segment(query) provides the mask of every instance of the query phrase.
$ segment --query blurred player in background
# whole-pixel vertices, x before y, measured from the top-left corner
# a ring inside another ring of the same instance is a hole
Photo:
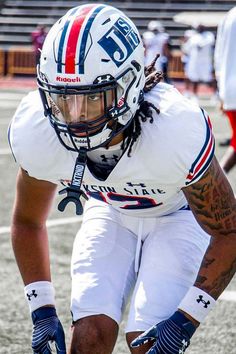
[[[169,82],[168,73],[168,63],[171,58],[170,42],[170,38],[168,33],[166,33],[164,27],[160,21],[153,20],[148,23],[148,31],[144,32],[142,36],[145,48],[145,64],[147,65],[151,63],[158,53],[160,56],[156,62],[155,67],[157,71],[162,71],[165,82]]]
[[[221,108],[228,118],[232,129],[232,136],[230,141],[230,145],[221,161],[221,165],[225,172],[229,172],[236,164],[236,6],[230,10],[218,28],[217,33],[215,51],[215,69],[221,104]]]
[[[45,25],[43,24],[38,24],[37,28],[31,33],[31,37],[32,43],[34,50],[35,54],[36,66],[39,62],[40,56],[42,47],[47,34],[47,30]]]
[[[132,296],[126,328],[126,338],[131,354],[155,353],[174,354],[184,353],[194,332],[213,307],[235,272],[236,228],[236,207],[233,192],[214,155],[214,139],[207,113],[181,95],[173,86],[161,82],[161,74],[155,70],[155,61],[144,68],[144,49],[138,30],[130,19],[117,9],[103,4],[89,4],[73,8],[51,28],[43,46],[38,73],[39,90],[29,93],[20,104],[9,129],[9,138],[14,157],[20,165],[12,223],[12,242],[15,255],[25,286],[25,296],[29,306],[33,323],[32,346],[34,354],[51,353],[50,342],[54,341],[58,354],[66,354],[63,328],[57,314],[50,268],[48,240],[46,222],[58,185],[64,185],[58,209],[63,212],[68,203],[74,203],[77,215],[83,212],[81,197],[87,198],[82,225],[74,241],[71,265],[72,286],[71,297],[72,333],[68,353],[93,354],[112,354],[126,302]]]
[[[188,63],[186,69],[186,75],[187,79],[191,82],[193,95],[192,97],[197,103],[198,99],[198,88],[200,83],[212,85],[214,81],[213,72],[213,51],[215,39],[213,33],[209,31],[201,24],[199,24],[196,29],[196,33],[190,36],[190,37],[185,43],[184,50],[185,48],[185,53],[188,57]]]
[[[185,96],[190,98],[191,97],[191,93],[190,88],[191,84],[189,79],[187,75],[189,58],[188,43],[189,39],[196,33],[194,29],[189,29],[185,31],[183,36],[181,39],[181,60],[183,64],[184,71],[185,77],[184,82],[185,80],[185,90],[184,94]]]

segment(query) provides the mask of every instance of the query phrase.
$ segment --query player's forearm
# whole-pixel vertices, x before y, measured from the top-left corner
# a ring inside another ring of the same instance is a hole
[[[233,276],[236,270],[236,201],[231,187],[217,160],[213,158],[212,163],[202,178],[197,182],[183,190],[191,208],[199,224],[211,236],[211,243],[206,252],[199,271],[195,284],[195,286],[203,290],[216,300],[229,283]]]
[[[49,253],[48,246],[48,239],[47,234],[46,227],[39,227],[21,224],[22,223],[13,222],[12,229],[12,244],[15,256],[23,281],[25,285],[37,281],[44,280],[49,281],[51,280],[50,271]]]
[[[212,237],[211,243],[207,250],[201,265],[196,281],[194,285],[199,288],[211,295],[214,299],[218,298],[227,286],[232,278],[236,271],[236,234],[226,236],[222,236],[217,238]]]
[[[186,294],[179,305],[179,311],[183,312],[186,317],[191,320],[196,327],[202,322],[214,306],[217,299],[227,286],[235,273],[236,269],[236,258],[235,254],[236,248],[236,238],[234,232],[230,235],[219,238],[213,237],[211,243],[206,252],[204,257],[195,283]]]

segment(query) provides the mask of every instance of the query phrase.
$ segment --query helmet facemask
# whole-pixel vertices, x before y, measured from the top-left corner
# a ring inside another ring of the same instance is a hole
[[[62,144],[68,149],[74,151],[78,151],[81,146],[89,151],[96,149],[101,146],[107,145],[111,140],[125,129],[131,121],[130,117],[131,113],[126,99],[130,89],[136,82],[136,77],[133,69],[128,69],[121,75],[115,79],[110,75],[105,75],[96,78],[93,85],[83,86],[72,86],[68,85],[60,86],[53,85],[48,83],[45,76],[41,75],[39,69],[38,82],[40,92],[44,106],[46,116],[48,116]]]

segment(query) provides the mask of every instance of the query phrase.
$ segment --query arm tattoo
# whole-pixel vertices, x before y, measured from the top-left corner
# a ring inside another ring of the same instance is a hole
[[[195,216],[199,224],[206,232],[212,236],[210,245],[207,250],[200,269],[195,285],[203,289],[216,298],[219,296],[228,284],[236,271],[236,207],[235,198],[231,187],[227,179],[218,164],[217,160],[214,158],[209,168],[202,178],[194,184],[188,187],[183,189],[184,193]]]
[[[230,185],[223,172],[218,166],[217,162],[213,161],[210,167],[200,181],[192,185],[189,190],[185,189],[185,194],[192,209],[200,225],[211,235],[213,229],[221,235],[228,235],[236,232],[236,205],[234,196]]]

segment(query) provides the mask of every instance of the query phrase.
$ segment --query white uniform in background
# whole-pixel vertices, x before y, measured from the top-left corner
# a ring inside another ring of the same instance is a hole
[[[161,32],[156,34],[151,31],[147,31],[143,33],[143,39],[145,47],[145,65],[149,65],[153,60],[157,54],[161,54],[155,65],[155,68],[159,71],[163,70],[162,69],[162,65],[167,59],[163,55],[163,48],[165,44],[169,41],[169,36],[166,32]]]
[[[218,28],[217,32],[214,61],[215,70],[219,91],[219,96],[223,102],[223,106],[225,110],[236,110],[236,7],[230,10]]]
[[[181,51],[182,53],[181,60],[183,64],[185,76],[187,77],[187,73],[186,75],[188,64],[189,59],[188,46],[188,42],[193,35],[196,34],[196,31],[191,29],[184,31],[183,41],[181,45]]]
[[[195,280],[202,258],[209,243],[210,236],[203,231],[188,208],[187,203],[181,188],[197,181],[207,169],[212,159],[214,150],[214,141],[208,118],[204,111],[186,99],[172,86],[159,83],[145,98],[160,108],[160,114],[153,112],[153,124],[149,120],[141,123],[142,132],[132,149],[131,157],[127,157],[127,151],[121,156],[120,145],[108,149],[102,148],[88,153],[90,170],[87,166],[83,181],[83,189],[90,197],[85,207],[83,222],[74,243],[71,267],[72,281],[72,293],[71,306],[74,320],[93,314],[105,313],[119,323],[122,317],[122,312],[131,290],[135,284],[126,331],[145,330],[155,323],[170,316]],[[34,91],[24,98],[17,110],[10,127],[9,137],[13,153],[18,163],[33,177],[64,185],[71,179],[77,153],[69,151],[62,146],[48,119],[44,117],[42,104],[38,92]],[[120,158],[106,180],[96,178],[91,170],[92,161],[98,164],[112,164]],[[153,269],[157,270],[153,277]]]
[[[188,64],[186,70],[186,74],[188,79],[193,82],[199,82],[201,81],[207,83],[212,81],[213,77],[212,73],[213,71],[213,48],[215,39],[213,33],[209,31],[204,31],[201,33],[197,32],[192,36],[190,38],[185,44],[185,51],[188,56]]]

